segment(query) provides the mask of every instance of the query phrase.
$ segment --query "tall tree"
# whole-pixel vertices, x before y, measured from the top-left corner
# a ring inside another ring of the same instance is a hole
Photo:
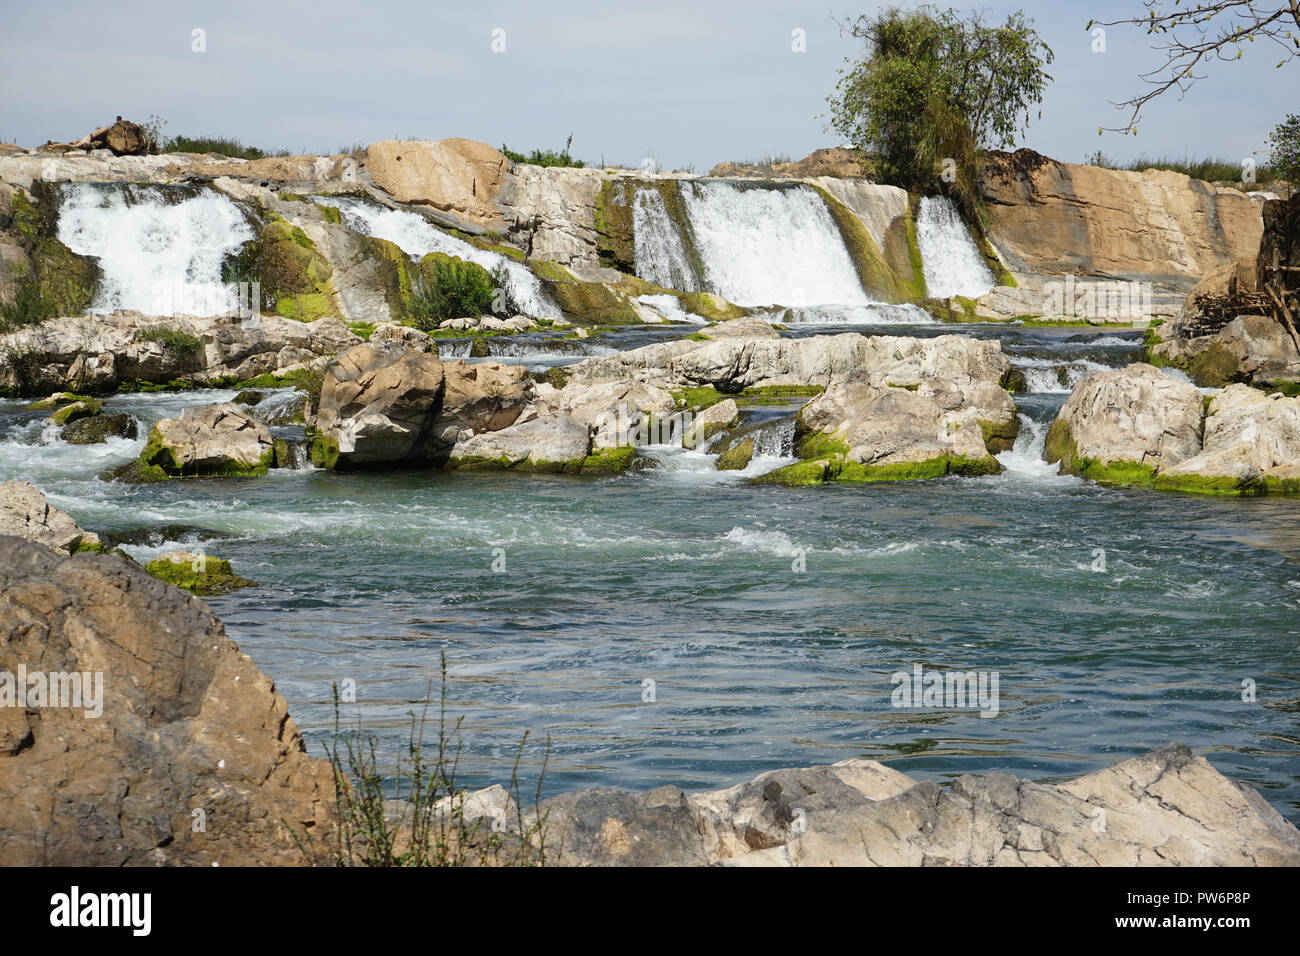
[[[999,25],[988,24],[982,12],[963,16],[954,11],[925,6],[913,11],[890,8],[841,25],[842,29],[866,43],[860,59],[848,58],[829,102],[831,127],[846,141],[871,154],[881,181],[932,192],[946,181],[967,207],[974,203],[974,155],[979,148],[1009,148],[1028,125],[1031,106],[1040,103],[1050,76],[1044,71],[1055,55],[1033,28],[1033,20],[1018,11]]]
[[[1145,92],[1113,105],[1129,113],[1127,125],[1102,129],[1135,134],[1143,110],[1150,102],[1171,90],[1178,90],[1180,99],[1203,74],[1195,71],[1213,61],[1232,61],[1242,58],[1245,48],[1259,40],[1273,44],[1279,51],[1278,69],[1300,54],[1300,0],[1221,0],[1192,4],[1183,0],[1143,0],[1145,14],[1109,21],[1090,21],[1086,28],[1132,25],[1144,28],[1148,34],[1162,38],[1153,48],[1164,54],[1164,62],[1155,69],[1138,76],[1150,87]]]

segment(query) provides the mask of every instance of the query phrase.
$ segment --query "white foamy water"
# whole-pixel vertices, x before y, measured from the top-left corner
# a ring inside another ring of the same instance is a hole
[[[995,456],[1005,469],[1003,475],[995,477],[991,480],[1026,480],[1071,485],[1079,485],[1079,478],[1058,475],[1059,464],[1045,462],[1043,455],[1048,423],[1035,421],[1021,412],[1019,418],[1021,427],[1012,449]]]
[[[832,304],[865,305],[873,301],[864,290],[837,226],[819,195],[809,187],[781,188],[742,187],[726,182],[681,183],[683,199],[703,264],[707,289],[741,306],[780,305],[795,307]]]
[[[476,247],[442,231],[418,213],[391,209],[353,197],[333,196],[315,196],[315,200],[339,209],[348,227],[371,236],[392,242],[409,255],[419,258],[436,251],[478,264],[490,272],[504,265],[508,279],[508,289],[511,297],[522,312],[532,317],[551,317],[560,315],[560,310],[545,293],[539,279],[524,265],[506,256]]]
[[[209,189],[172,203],[164,198],[166,186],[142,188],[72,182],[63,188],[57,235],[75,253],[97,258],[103,273],[94,310],[132,309],[148,315],[223,315],[238,307],[236,287],[222,282],[221,269],[223,261],[256,235],[243,212],[228,198]]]
[[[1033,393],[1058,394],[1069,394],[1085,376],[1094,371],[1108,371],[1113,367],[1087,360],[1080,360],[1065,362],[1039,358],[1017,358],[1013,363],[1015,367],[1024,373],[1028,392]]]
[[[932,196],[921,198],[917,219],[917,234],[928,295],[935,298],[958,296],[976,298],[989,292],[996,283],[958,211],[949,198]]]
[[[826,325],[900,325],[935,324],[938,320],[918,306],[907,304],[872,303],[860,306],[813,306],[761,313],[767,321],[795,325],[821,326]]]
[[[660,286],[685,291],[701,291],[700,278],[691,264],[677,226],[670,217],[661,193],[653,189],[640,189],[635,195],[633,202],[634,251],[637,275]]]

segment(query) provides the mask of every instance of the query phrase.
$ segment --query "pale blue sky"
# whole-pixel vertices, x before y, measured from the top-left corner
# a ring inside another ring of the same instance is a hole
[[[0,45],[0,137],[27,145],[78,137],[120,114],[140,122],[155,113],[167,119],[166,133],[233,135],[261,147],[316,152],[388,138],[462,136],[519,149],[560,147],[572,131],[573,152],[586,160],[636,164],[651,154],[666,168],[690,165],[703,172],[716,163],[778,153],[798,158],[835,140],[824,128],[825,101],[844,57],[859,51],[855,42],[841,36],[834,21],[872,9],[872,4],[758,1],[622,3],[611,0],[440,2],[405,0],[202,0],[10,0]],[[1160,62],[1140,30],[1110,30],[1106,54],[1093,53],[1085,22],[1142,11],[1141,1],[984,3],[999,18],[1024,7],[1057,53],[1053,86],[1024,143],[1057,158],[1076,162],[1098,147],[1119,158],[1153,155],[1244,157],[1264,149],[1267,134],[1287,110],[1300,111],[1300,61],[1277,72],[1273,50],[1254,49],[1240,62],[1219,65],[1182,103],[1170,96],[1152,105],[1138,137],[1097,136],[1097,126],[1123,122],[1106,100],[1124,98],[1139,88],[1138,72]],[[206,30],[206,53],[191,52],[193,29]],[[806,53],[791,51],[791,31],[806,30]],[[492,52],[493,29],[505,30],[505,53]]]

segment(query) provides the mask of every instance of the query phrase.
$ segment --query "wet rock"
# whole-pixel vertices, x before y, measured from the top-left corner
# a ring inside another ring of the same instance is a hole
[[[62,439],[71,444],[91,444],[102,443],[112,436],[132,440],[137,439],[139,432],[139,427],[135,417],[127,413],[108,413],[72,421],[63,428],[60,434]]]
[[[229,561],[198,552],[174,550],[160,556],[144,565],[144,570],[152,576],[183,590],[199,595],[208,596],[224,594],[246,587],[257,587],[256,583],[234,574]]]
[[[515,424],[503,429],[475,435],[457,443],[451,453],[449,464],[455,468],[505,469],[548,472],[580,472],[590,450],[590,439],[587,427],[567,417],[548,417]]]
[[[231,642],[205,604],[115,557],[92,555],[69,557],[14,537],[0,539],[0,670],[79,673],[85,676],[81,707],[2,708],[0,718],[0,859],[15,866],[284,865],[304,862],[292,833],[325,835],[335,797],[329,765],[307,757],[302,738],[274,684]]]

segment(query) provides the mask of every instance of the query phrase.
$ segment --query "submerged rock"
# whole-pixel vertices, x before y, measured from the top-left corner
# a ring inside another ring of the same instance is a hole
[[[0,859],[17,866],[232,865],[286,865],[304,862],[293,833],[310,838],[329,827],[335,796],[328,762],[307,757],[302,737],[275,685],[226,636],[222,625],[201,602],[113,556],[66,556],[15,538],[0,538],[0,670],[76,674],[81,677],[81,706],[0,707]]]
[[[102,546],[98,536],[79,527],[73,519],[61,510],[49,505],[43,493],[30,483],[23,481],[0,482],[0,535],[13,535],[63,552],[99,551]]]

